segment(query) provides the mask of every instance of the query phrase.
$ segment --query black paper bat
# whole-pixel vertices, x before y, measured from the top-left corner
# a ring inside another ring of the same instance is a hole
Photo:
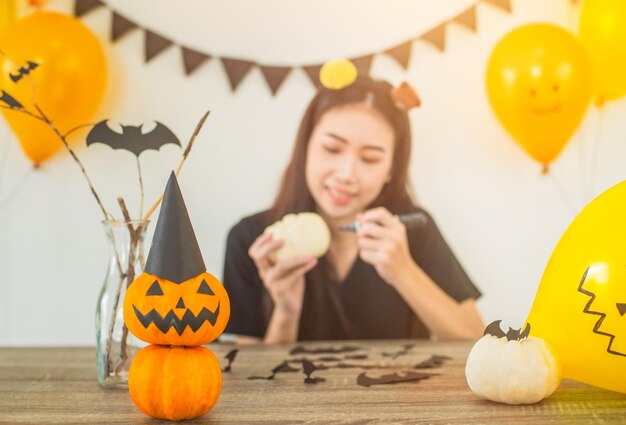
[[[345,360],[360,360],[367,359],[367,355],[363,354],[356,355],[346,355],[342,357],[332,356],[324,356],[315,358],[309,357],[304,357],[289,359],[289,362],[300,362],[300,363],[304,360],[318,362],[339,362]]]
[[[21,104],[15,99],[3,90],[1,92],[0,101],[12,108],[21,109],[23,109],[23,105]]]
[[[290,351],[290,355],[301,354],[335,354],[351,352],[358,351],[362,349],[362,348],[354,346],[333,347],[313,349],[306,348],[302,346],[298,346]]]
[[[289,372],[295,372],[301,370],[290,366],[288,361],[286,360],[278,365],[272,369],[272,374],[266,377],[260,376],[251,376],[246,379],[251,380],[273,380],[278,373]]]
[[[416,344],[404,344],[403,349],[397,352],[393,353],[382,353],[382,355],[386,357],[390,357],[393,359],[395,359],[401,355],[404,355],[408,353]]]
[[[29,75],[32,70],[36,69],[36,68],[40,65],[36,63],[31,61],[28,61],[26,65],[19,68],[18,72],[17,74],[13,74],[9,73],[9,76],[14,83],[16,83],[22,79],[22,77]]]
[[[392,384],[397,383],[413,381],[417,381],[429,378],[434,375],[420,373],[418,372],[407,371],[404,375],[396,373],[391,374],[383,375],[377,378],[368,377],[365,372],[360,374],[357,379],[357,384],[363,386],[368,387],[372,385]]]
[[[227,365],[222,371],[226,373],[231,371],[231,366],[234,361],[239,350],[237,349],[233,349],[226,354],[225,357],[228,361]]]
[[[528,322],[522,332],[521,328],[516,330],[509,327],[509,329],[506,333],[500,328],[501,320],[497,320],[489,324],[484,331],[484,335],[488,334],[499,338],[506,337],[508,341],[516,340],[520,340],[528,337],[530,332],[530,325]]]
[[[107,126],[107,120],[103,120],[95,125],[88,134],[86,142],[88,146],[94,143],[102,143],[107,145],[114,149],[124,149],[130,151],[138,157],[143,151],[151,149],[157,150],[165,144],[172,143],[181,146],[180,142],[173,132],[160,122],[156,122],[156,127],[148,133],[141,133],[142,125],[136,126],[126,126],[122,125],[122,133],[117,133]]]
[[[415,367],[415,369],[428,368],[437,368],[442,366],[444,362],[448,360],[453,360],[450,357],[442,355],[432,355],[430,358],[419,363]]]
[[[306,360],[302,360],[303,371],[306,376],[304,380],[304,384],[314,384],[325,381],[325,379],[320,377],[310,377],[318,369],[313,362]]]

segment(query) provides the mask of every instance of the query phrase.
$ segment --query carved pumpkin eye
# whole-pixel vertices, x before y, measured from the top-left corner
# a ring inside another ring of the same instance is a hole
[[[624,316],[626,313],[626,303],[616,303],[616,306],[620,315],[620,316]]]
[[[211,289],[207,283],[206,280],[203,279],[201,284],[197,292],[200,294],[212,295],[216,295],[215,294]]]
[[[163,295],[163,292],[157,280],[155,280],[146,293],[146,296],[150,296]]]

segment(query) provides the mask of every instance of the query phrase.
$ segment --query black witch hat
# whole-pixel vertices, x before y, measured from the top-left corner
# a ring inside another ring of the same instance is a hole
[[[206,267],[178,184],[175,173],[172,172],[166,186],[157,224],[145,268],[146,272],[179,284],[196,276],[206,271]]]

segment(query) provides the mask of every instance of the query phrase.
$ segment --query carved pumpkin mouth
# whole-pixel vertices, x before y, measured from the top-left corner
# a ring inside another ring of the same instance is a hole
[[[195,332],[199,330],[205,322],[209,322],[214,327],[220,311],[220,302],[218,301],[217,309],[213,312],[204,307],[197,316],[187,308],[181,320],[171,309],[164,317],[157,311],[153,309],[145,315],[141,313],[137,307],[133,304],[134,311],[141,324],[147,329],[150,324],[154,324],[163,334],[167,333],[172,326],[180,336],[188,326]]]

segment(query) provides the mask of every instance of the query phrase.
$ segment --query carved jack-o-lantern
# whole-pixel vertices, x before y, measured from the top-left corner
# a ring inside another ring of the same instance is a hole
[[[221,282],[206,272],[180,283],[173,282],[145,272],[129,286],[124,303],[124,319],[129,331],[142,340],[152,344],[186,346],[196,346],[210,343],[222,333],[229,319],[230,307],[228,296]]]
[[[230,316],[230,305],[227,293],[219,280],[206,271],[206,267],[174,173],[172,173],[166,187],[162,205],[146,265],[143,273],[128,286],[124,301],[124,319],[129,331],[142,340],[152,344],[182,346],[196,346],[210,343],[223,332]]]
[[[144,272],[128,286],[124,300],[124,321],[129,331],[142,340],[155,345],[143,348],[134,359],[129,372],[129,389],[133,402],[145,414],[158,418],[175,420],[190,419],[207,413],[216,402],[221,390],[221,373],[219,363],[212,351],[198,346],[212,342],[224,331],[230,315],[230,302],[225,289],[219,280],[207,272],[174,172],[172,172],[164,193],[163,202]]]

